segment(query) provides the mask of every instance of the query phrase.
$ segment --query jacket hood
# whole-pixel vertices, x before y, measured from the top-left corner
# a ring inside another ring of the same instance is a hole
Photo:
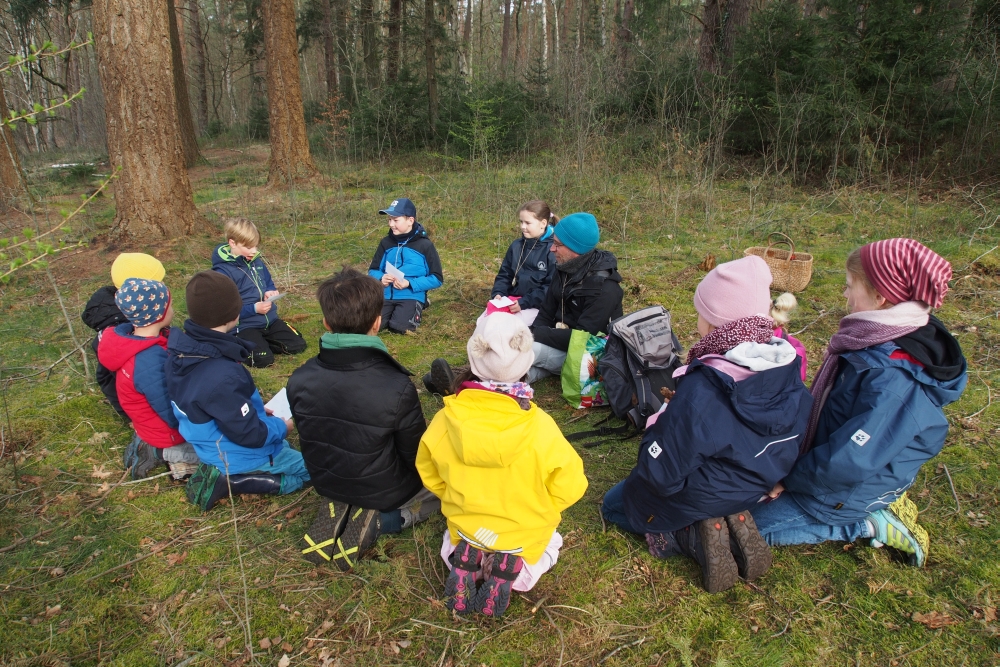
[[[784,434],[793,429],[798,420],[802,400],[812,400],[801,381],[799,367],[801,362],[796,358],[789,364],[758,372],[738,382],[728,375],[709,366],[696,359],[689,365],[686,376],[690,376],[694,372],[701,372],[722,394],[726,395],[735,413],[744,424],[756,433],[766,436]]]
[[[391,228],[387,236],[394,242],[398,244],[406,243],[413,239],[420,237],[427,237],[428,235],[424,227],[419,222],[415,222],[413,227],[410,232],[398,235],[392,233]]]
[[[248,264],[261,256],[259,250],[251,260],[247,260],[241,256],[233,254],[228,243],[224,243],[217,246],[212,256],[212,260],[213,268],[229,263],[234,263],[241,259]]]
[[[111,328],[105,329],[101,334],[100,359],[102,364],[111,371],[115,372],[119,370],[131,359],[141,352],[160,343],[163,335],[155,337],[141,337],[132,335],[134,329],[132,323],[124,323]]]
[[[105,328],[127,322],[127,319],[118,307],[115,300],[116,288],[112,285],[100,288],[89,299],[81,316],[82,319],[87,326],[96,331],[101,331]]]
[[[459,459],[467,466],[482,468],[505,468],[510,466],[528,449],[537,406],[533,405],[525,412],[512,397],[486,390],[466,389],[455,396],[446,397],[443,412],[450,441]]]
[[[936,380],[943,381],[954,380],[965,372],[965,359],[959,344],[939,319],[931,315],[927,325],[894,341],[896,345],[922,363],[926,373]]]
[[[575,283],[583,280],[587,275],[602,271],[608,272],[607,279],[616,282],[621,282],[622,278],[617,269],[617,260],[614,254],[608,251],[599,249],[596,249],[591,252],[590,260],[571,274],[566,281],[567,284]]]
[[[965,359],[961,358],[960,370],[957,376],[947,380],[936,379],[929,373],[929,369],[920,367],[907,360],[890,358],[891,353],[897,349],[896,341],[894,341],[843,355],[849,357],[854,354],[861,359],[865,365],[871,368],[884,367],[895,367],[905,371],[911,375],[915,381],[923,385],[927,396],[939,408],[959,400],[967,384],[967,367]]]
[[[175,329],[171,331],[168,341],[168,363],[176,374],[185,375],[206,359],[227,358],[242,364],[255,347],[254,343],[237,338],[233,333],[222,333],[201,326],[188,319],[184,325],[185,331]]]

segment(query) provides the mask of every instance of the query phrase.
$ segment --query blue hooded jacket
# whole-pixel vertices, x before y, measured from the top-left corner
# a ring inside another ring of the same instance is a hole
[[[913,482],[922,464],[939,453],[943,446],[949,424],[942,407],[960,398],[967,383],[966,362],[961,356],[951,361],[961,370],[952,379],[935,379],[928,370],[909,360],[889,357],[899,348],[894,341],[841,355],[838,375],[821,412],[813,447],[797,463],[784,482],[786,489],[803,509],[817,519],[833,526],[849,525],[894,502]]]
[[[798,357],[789,365],[758,372],[740,382],[698,360],[691,362],[685,375],[679,378],[675,395],[653,426],[644,433],[637,464],[625,481],[623,498],[628,519],[636,533],[676,531],[705,518],[722,516],[752,508],[794,465],[808,421],[813,399],[800,378],[800,361]]]
[[[189,319],[185,323],[185,332],[173,327],[168,340],[166,371],[166,383],[181,434],[193,445],[201,462],[215,466],[225,473],[239,474],[261,470],[283,449],[287,428],[282,418],[266,415],[263,402],[250,374],[242,364],[255,344],[240,339],[231,333],[222,333],[197,325]]]
[[[237,329],[265,329],[278,319],[278,310],[277,303],[273,303],[268,313],[258,314],[255,309],[255,304],[264,300],[264,292],[277,290],[268,269],[259,252],[250,262],[241,256],[232,253],[227,242],[216,247],[212,257],[213,269],[230,277],[235,283],[240,293],[243,304]]]
[[[419,223],[415,223],[410,233],[396,236],[390,233],[382,239],[373,257],[368,274],[379,281],[385,274],[385,265],[387,261],[402,271],[410,286],[404,289],[397,289],[391,285],[384,287],[384,300],[416,300],[427,306],[427,292],[440,287],[443,283],[443,275],[440,259],[433,243],[429,238],[425,229]]]

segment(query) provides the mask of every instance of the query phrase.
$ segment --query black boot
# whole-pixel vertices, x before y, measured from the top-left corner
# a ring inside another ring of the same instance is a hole
[[[432,386],[438,391],[432,393],[437,393],[443,396],[451,395],[454,391],[455,375],[447,361],[441,358],[432,361],[429,374]]]

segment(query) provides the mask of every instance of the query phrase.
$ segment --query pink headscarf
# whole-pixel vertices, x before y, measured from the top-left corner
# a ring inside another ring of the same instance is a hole
[[[949,262],[933,251],[915,240],[906,238],[896,238],[869,243],[861,248],[860,253],[864,273],[881,295],[894,304],[915,300],[924,302],[934,308],[939,308],[948,289],[948,282],[952,276],[952,269]]]

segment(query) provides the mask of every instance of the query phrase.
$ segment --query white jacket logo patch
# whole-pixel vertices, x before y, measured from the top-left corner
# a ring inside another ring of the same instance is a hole
[[[250,410],[249,405],[245,402],[241,408],[241,413],[243,417],[247,416]]]
[[[863,446],[870,440],[871,436],[864,431],[859,429],[851,436],[851,440],[855,442],[859,446]]]
[[[662,451],[662,449],[655,440],[648,448],[648,452],[653,459],[657,458]]]

